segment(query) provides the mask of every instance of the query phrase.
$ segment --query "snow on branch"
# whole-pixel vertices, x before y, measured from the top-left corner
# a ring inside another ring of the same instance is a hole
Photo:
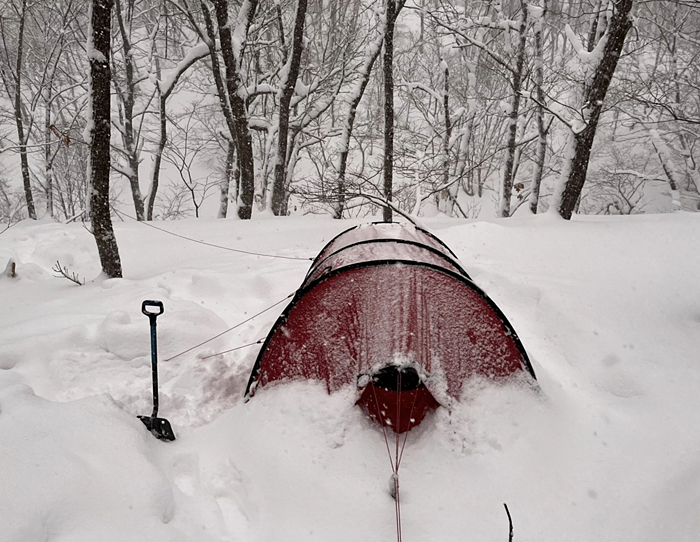
[[[379,25],[380,31],[373,41],[369,44],[365,50],[365,54],[362,65],[358,71],[360,76],[355,84],[347,94],[346,102],[349,104],[356,102],[363,93],[366,86],[369,74],[381,50],[382,45],[384,41],[385,31],[385,25]]]
[[[600,39],[593,50],[589,52],[584,46],[580,38],[574,32],[569,24],[565,24],[565,33],[577,56],[580,66],[584,69],[586,73],[591,73],[595,71],[603,57],[603,53],[607,40],[607,31]]]
[[[418,82],[405,82],[401,85],[406,87],[410,91],[420,90],[426,93],[439,102],[442,102],[443,96],[439,94],[425,84]]]
[[[256,96],[261,95],[270,95],[279,93],[280,89],[276,86],[268,83],[258,83],[256,82],[249,86],[241,89],[238,94],[242,97],[246,99]]]
[[[237,64],[239,64],[245,45],[247,37],[257,6],[257,1],[243,0],[237,16],[237,23],[232,34],[232,43],[234,55]]]
[[[493,51],[482,41],[473,38],[461,32],[451,29],[460,35],[459,36],[467,42],[467,44],[459,44],[455,47],[462,49],[471,46],[469,45],[475,46],[481,50],[497,63],[512,73],[515,69],[508,61],[498,54]],[[443,26],[449,29],[449,27],[442,25]]]
[[[249,120],[249,128],[252,130],[261,131],[270,133],[273,129],[273,124],[268,120],[264,118],[258,117],[251,117]]]
[[[203,42],[191,48],[174,69],[164,71],[162,80],[158,82],[159,89],[162,95],[167,96],[171,93],[174,86],[185,71],[196,62],[201,59],[209,56],[210,52],[209,46]]]
[[[519,22],[515,20],[505,18],[495,22],[491,16],[484,16],[475,18],[468,17],[462,22],[462,26],[466,29],[480,28],[494,30],[510,30],[517,31],[519,26]]]
[[[650,175],[636,170],[628,169],[604,169],[604,172],[609,175],[620,175],[631,176],[636,178],[641,181],[660,182],[666,182],[666,180],[653,175]]]

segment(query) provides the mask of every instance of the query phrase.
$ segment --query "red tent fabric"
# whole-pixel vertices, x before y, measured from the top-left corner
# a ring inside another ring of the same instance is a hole
[[[347,385],[358,386],[358,404],[373,418],[401,433],[419,424],[427,413],[452,399],[459,400],[463,384],[475,374],[497,379],[524,370],[535,376],[527,355],[512,327],[497,306],[470,279],[449,248],[429,232],[413,226],[395,223],[380,223],[358,226],[347,230],[328,243],[314,261],[303,283],[270,332],[259,354],[245,394],[251,396],[255,389],[277,381],[311,379],[324,381],[329,394]]]

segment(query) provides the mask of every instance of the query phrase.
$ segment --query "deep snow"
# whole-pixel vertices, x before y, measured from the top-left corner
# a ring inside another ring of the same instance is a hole
[[[284,303],[199,349],[166,362],[171,357],[282,300],[300,285],[310,263],[240,254],[189,242],[133,222],[115,224],[126,279],[102,281],[93,238],[81,225],[23,222],[0,235],[0,270],[11,257],[17,262],[18,278],[0,277],[0,540],[4,542],[55,541],[385,541],[395,539],[394,503],[388,491],[391,470],[383,433],[352,404],[352,389],[330,396],[316,383],[292,383],[263,389],[247,404],[241,398],[259,345],[204,359],[209,355],[263,338]],[[700,541],[700,299],[700,215],[679,214],[579,219],[567,223],[549,215],[482,222],[430,219],[424,223],[456,253],[473,279],[497,302],[520,335],[538,376],[539,391],[516,381],[501,386],[473,381],[462,404],[451,412],[440,409],[409,434],[401,468],[402,525],[404,541],[508,541],[507,502],[513,516],[516,541]],[[190,220],[157,224],[179,234],[238,249],[312,258],[332,236],[358,222],[301,218],[248,220]],[[166,311],[158,320],[162,416],[172,421],[178,440],[165,444],[149,435],[135,415],[151,413],[148,319],[139,312],[142,299],[162,299]],[[51,268],[57,260],[89,282],[83,287],[53,276]]]

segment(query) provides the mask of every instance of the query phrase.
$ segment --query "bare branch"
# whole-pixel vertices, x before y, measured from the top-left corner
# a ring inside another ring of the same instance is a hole
[[[510,512],[506,503],[504,503],[504,507],[508,518],[509,524],[509,542],[513,542],[513,524]]]
[[[52,269],[56,274],[57,277],[63,277],[71,281],[80,286],[84,285],[85,281],[81,281],[78,275],[74,273],[69,271],[66,267],[61,265],[58,260],[55,265]]]

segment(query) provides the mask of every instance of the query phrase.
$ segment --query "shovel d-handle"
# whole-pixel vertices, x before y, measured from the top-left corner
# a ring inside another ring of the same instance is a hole
[[[144,300],[142,303],[142,313],[150,318],[153,325],[155,324],[155,319],[164,312],[164,307],[162,301],[150,300]],[[157,312],[148,309],[150,308],[154,308],[158,309]]]

